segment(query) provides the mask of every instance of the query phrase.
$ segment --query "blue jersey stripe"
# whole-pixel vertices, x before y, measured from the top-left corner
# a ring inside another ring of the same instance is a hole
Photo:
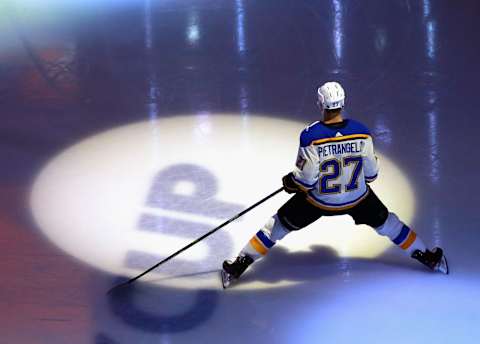
[[[410,228],[405,225],[404,224],[400,233],[393,241],[396,245],[400,245],[407,237],[410,231]]]
[[[256,235],[261,242],[268,248],[271,248],[276,243],[272,241],[262,232],[264,231],[258,231]]]
[[[323,205],[331,207],[338,207],[347,206],[353,204],[357,202],[368,193],[369,189],[367,188],[365,192],[362,195],[355,199],[351,201],[343,203],[330,203],[320,200],[311,192],[309,192],[309,195],[317,202]]]
[[[326,125],[321,122],[316,122],[312,124],[303,130],[300,136],[300,144],[302,147],[306,147],[312,143],[312,142],[320,139],[335,138],[338,132],[339,133],[344,136],[359,134],[363,134],[371,136],[370,132],[366,126],[359,122],[355,120],[351,119],[344,119],[344,126],[336,126]]]

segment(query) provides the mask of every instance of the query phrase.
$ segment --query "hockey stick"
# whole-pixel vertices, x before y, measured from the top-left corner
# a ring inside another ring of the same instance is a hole
[[[121,287],[128,285],[145,275],[159,266],[168,261],[189,248],[196,244],[220,229],[230,223],[237,219],[243,215],[274,196],[285,189],[282,187],[280,188],[264,198],[231,218],[215,228],[200,237],[189,244],[161,261],[142,273],[132,278],[125,282],[115,286],[106,293],[109,294],[114,290]]]

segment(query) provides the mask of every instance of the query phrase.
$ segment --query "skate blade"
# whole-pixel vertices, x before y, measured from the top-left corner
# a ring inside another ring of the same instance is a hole
[[[223,288],[226,289],[229,287],[234,279],[232,276],[223,270],[220,271],[222,283]]]
[[[445,274],[449,274],[449,269],[447,260],[445,256],[442,256],[442,258],[438,265],[436,266],[435,271],[438,271]]]

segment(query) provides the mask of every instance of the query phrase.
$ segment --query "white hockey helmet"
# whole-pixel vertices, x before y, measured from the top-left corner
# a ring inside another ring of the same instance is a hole
[[[334,109],[339,109],[344,107],[345,94],[344,90],[340,84],[336,82],[327,82],[320,87],[319,87],[317,92],[319,105],[321,105],[323,109],[331,110]]]

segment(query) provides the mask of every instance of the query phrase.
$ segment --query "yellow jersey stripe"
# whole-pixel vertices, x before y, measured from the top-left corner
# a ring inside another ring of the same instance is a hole
[[[313,141],[311,144],[316,145],[317,145],[330,142],[335,142],[347,140],[356,139],[362,138],[365,139],[369,138],[370,136],[366,134],[351,134],[353,135],[349,135],[336,137],[321,139]]]
[[[321,209],[331,211],[340,211],[349,209],[354,207],[355,206],[367,197],[369,193],[369,189],[363,196],[354,203],[341,207],[331,207],[320,204],[314,199],[308,195],[307,196],[307,201],[311,203],[313,205]]]

